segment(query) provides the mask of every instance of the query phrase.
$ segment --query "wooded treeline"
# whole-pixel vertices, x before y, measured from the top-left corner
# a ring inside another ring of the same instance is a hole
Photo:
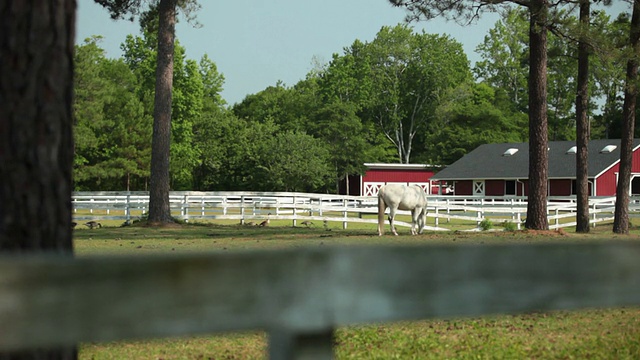
[[[460,43],[447,36],[417,32],[407,25],[382,28],[371,42],[355,40],[325,64],[318,64],[304,79],[293,85],[275,84],[233,105],[227,104],[220,94],[224,85],[224,78],[211,58],[188,59],[184,48],[177,42],[175,46],[170,170],[172,190],[241,190],[335,192],[337,181],[349,174],[362,173],[364,162],[388,162],[450,164],[480,144],[495,142],[523,142],[528,140],[528,20],[522,9],[513,8],[505,12],[476,50],[483,59],[472,67]],[[141,37],[128,36],[122,47],[124,56],[117,59],[107,58],[97,35],[76,47],[74,184],[76,190],[147,190],[149,184],[157,38],[152,25],[144,23]],[[591,28],[595,35],[591,54],[590,91],[593,100],[589,106],[591,138],[619,138],[625,77],[624,55],[629,33],[629,14],[612,19],[603,11],[594,11],[591,17]],[[568,14],[548,38],[548,98],[549,140],[575,140],[575,100],[578,44],[565,34],[573,34],[579,20],[572,14]]]

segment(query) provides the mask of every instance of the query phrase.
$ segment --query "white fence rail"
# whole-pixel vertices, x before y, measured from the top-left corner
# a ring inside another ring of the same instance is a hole
[[[376,218],[368,215],[377,214],[377,199],[373,197],[365,197],[323,194],[260,192],[171,192],[169,201],[173,216],[186,221],[194,220],[213,219],[237,220],[242,224],[265,219],[291,220],[294,227],[299,220],[341,222],[346,229],[348,223],[377,223]],[[453,220],[467,221],[472,226],[478,226],[483,220],[488,219],[493,223],[512,222],[519,230],[526,216],[527,198],[434,196],[429,195],[429,217],[433,218],[427,224],[427,230],[448,230],[445,224]],[[149,195],[145,192],[75,192],[73,196],[74,219],[78,221],[97,220],[116,220],[131,221],[144,215],[148,208]],[[548,199],[548,216],[550,229],[575,226],[575,218],[576,208],[575,197],[553,197]],[[598,223],[613,220],[615,197],[597,197],[590,199],[590,221],[594,226]],[[633,198],[630,205],[630,214],[637,214],[640,210],[640,199]],[[410,224],[398,221],[399,226],[410,226]]]
[[[366,323],[592,307],[635,306],[640,304],[640,243],[611,241],[607,243],[513,245],[325,248],[171,256],[137,257],[91,257],[74,259],[68,256],[0,256],[0,351],[65,347],[81,342],[104,342],[127,339],[262,329],[269,333],[269,357],[273,359],[333,359],[333,332],[336,327]]]

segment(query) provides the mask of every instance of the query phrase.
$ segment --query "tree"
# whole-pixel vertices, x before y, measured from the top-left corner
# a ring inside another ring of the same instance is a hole
[[[269,191],[288,191],[309,192],[324,188],[331,182],[333,173],[329,165],[329,152],[323,142],[304,133],[289,131],[275,133],[260,144],[260,156],[256,166],[255,176],[257,181],[253,188]]]
[[[633,148],[634,129],[636,112],[636,102],[638,94],[638,61],[640,54],[640,0],[633,0],[633,6],[629,40],[629,51],[626,69],[626,81],[623,111],[622,131],[620,155],[620,171],[617,184],[613,231],[614,233],[627,234],[629,231],[629,216],[628,211]]]
[[[197,0],[159,0],[157,7],[153,6],[142,17],[141,22],[148,21],[157,13],[158,23],[157,33],[158,45],[157,50],[156,81],[154,103],[154,117],[151,162],[150,197],[148,222],[160,224],[172,222],[169,201],[170,179],[171,110],[172,106],[173,64],[175,37],[175,28],[178,5],[188,13],[190,9],[197,8]],[[113,18],[120,18],[127,14],[134,15],[138,14],[141,4],[140,0],[97,0],[95,1],[109,10]]]
[[[469,84],[464,84],[453,90],[446,96],[447,100],[442,102],[438,108],[436,115],[437,121],[429,132],[430,139],[425,143],[429,143],[428,152],[432,158],[426,159],[429,163],[450,164],[456,161],[466,154],[482,144],[508,142],[522,142],[527,138],[526,127],[526,115],[519,112],[511,112],[507,109],[500,108],[497,103],[496,90],[485,83]]]
[[[523,6],[529,11],[529,100],[528,104],[529,118],[529,195],[527,210],[527,217],[525,226],[530,229],[540,230],[548,229],[547,208],[548,148],[547,91],[547,37],[548,27],[552,19],[549,15],[550,8],[548,0],[411,0],[389,0],[393,5],[405,7],[409,11],[410,17],[430,19],[439,16],[448,16],[458,19],[472,20],[484,11],[496,10],[496,6],[514,4]]]
[[[99,38],[86,39],[85,44],[76,47],[75,60],[76,61],[74,111],[76,122],[74,127],[75,149],[74,174],[74,188],[78,190],[118,190],[136,188],[144,188],[149,176],[151,132],[151,119],[145,115],[143,104],[137,97],[139,86],[136,76],[121,59],[116,60],[104,58],[104,52],[98,45]]]
[[[619,56],[620,50],[626,47],[629,37],[629,27],[630,19],[628,13],[621,13],[612,23],[604,12],[598,12],[592,16],[591,27],[597,29],[590,33],[599,35],[593,43],[594,55],[591,60],[595,64],[589,68],[594,77],[594,82],[603,98],[602,113],[595,116],[591,128],[591,138],[620,138],[620,125],[622,117],[622,111],[625,76],[625,62],[622,56]]]
[[[588,180],[588,151],[589,129],[588,109],[589,101],[589,49],[588,32],[590,21],[590,4],[591,0],[580,0],[580,33],[578,47],[578,76],[577,83],[576,108],[576,182],[577,186],[576,197],[577,197],[576,232],[583,233],[589,232],[589,203]]]
[[[471,79],[468,61],[460,43],[446,36],[422,33],[417,35],[407,25],[399,25],[393,28],[384,27],[380,30],[373,41],[366,46],[365,51],[371,65],[372,100],[367,107],[368,114],[377,124],[387,138],[397,150],[398,162],[409,163],[417,134],[426,131],[428,125],[434,121],[435,109],[447,91]]]
[[[72,0],[44,1],[24,0],[17,7],[15,2],[3,3],[0,7],[0,21],[3,27],[0,37],[0,126],[0,172],[3,182],[0,192],[0,250],[13,253],[54,253],[73,256],[71,221],[71,206],[73,143],[72,131],[73,117],[73,58],[76,2]],[[65,348],[25,351],[0,354],[1,358],[16,359],[77,359],[77,351],[73,346]]]
[[[329,150],[329,157],[335,171],[336,191],[338,191],[339,183],[342,179],[348,182],[350,174],[362,174],[365,170],[364,164],[367,159],[369,145],[364,137],[358,136],[364,132],[364,128],[361,121],[357,115],[353,104],[349,103],[336,102],[328,104],[319,112],[316,123],[315,132],[324,142]],[[348,192],[349,187],[347,182],[346,188]]]
[[[516,8],[511,8],[502,14],[502,19],[498,20],[494,26],[485,37],[483,42],[476,47],[476,52],[481,56],[482,60],[477,62],[473,70],[478,79],[506,92],[515,110],[526,112],[528,100],[527,87],[528,43],[528,24],[526,20],[526,11]]]
[[[154,102],[154,119],[152,143],[150,188],[149,197],[149,214],[148,219],[150,223],[168,223],[172,221],[169,201],[170,177],[171,112],[172,104],[173,68],[175,31],[176,11],[176,0],[160,0],[158,7],[159,18],[155,97]]]
[[[345,180],[347,184],[346,189],[349,190],[349,175],[356,174],[364,174],[365,168],[363,163],[382,160],[388,148],[389,158],[394,159],[388,141],[381,136],[377,137],[375,135],[379,130],[374,126],[368,126],[364,123],[363,114],[371,103],[373,82],[371,74],[370,58],[366,54],[366,45],[357,39],[350,47],[346,48],[343,55],[333,54],[332,60],[328,65],[318,76],[319,91],[322,104],[316,109],[314,121],[309,122],[308,128],[311,134],[325,141],[330,150],[331,163],[335,170],[336,191],[341,180]]]

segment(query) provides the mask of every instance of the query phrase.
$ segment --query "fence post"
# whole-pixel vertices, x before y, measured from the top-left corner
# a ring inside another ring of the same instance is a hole
[[[240,208],[241,216],[241,222],[240,220],[241,225],[244,225],[245,223],[245,197],[243,194],[241,197],[241,210]]]
[[[347,229],[348,217],[348,212],[347,210],[348,202],[346,198],[343,198],[343,205],[344,209],[343,214],[344,219],[343,224],[343,229]]]
[[[439,211],[438,206],[435,206],[435,226],[438,227],[439,225],[439,216],[438,218]]]
[[[269,330],[269,359],[274,360],[315,359],[320,360],[325,359],[329,360],[334,358],[333,349],[333,331],[330,329],[312,333],[301,333],[283,329]]]
[[[130,208],[131,206],[131,196],[129,191],[128,191],[126,196],[125,213],[126,221],[129,222],[130,222],[131,216],[131,212]]]
[[[297,215],[296,208],[297,210],[296,204],[297,206],[297,200],[295,194],[292,199],[292,204],[293,222],[293,227],[296,227],[297,223]]]
[[[184,222],[188,222],[188,195],[185,194],[183,198],[183,199],[181,207],[181,213],[184,218]]]

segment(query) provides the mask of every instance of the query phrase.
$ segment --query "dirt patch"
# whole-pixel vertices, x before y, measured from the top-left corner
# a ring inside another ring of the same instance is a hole
[[[522,231],[525,234],[537,236],[556,237],[563,237],[568,236],[568,235],[564,229],[552,230],[534,230],[526,229]]]

